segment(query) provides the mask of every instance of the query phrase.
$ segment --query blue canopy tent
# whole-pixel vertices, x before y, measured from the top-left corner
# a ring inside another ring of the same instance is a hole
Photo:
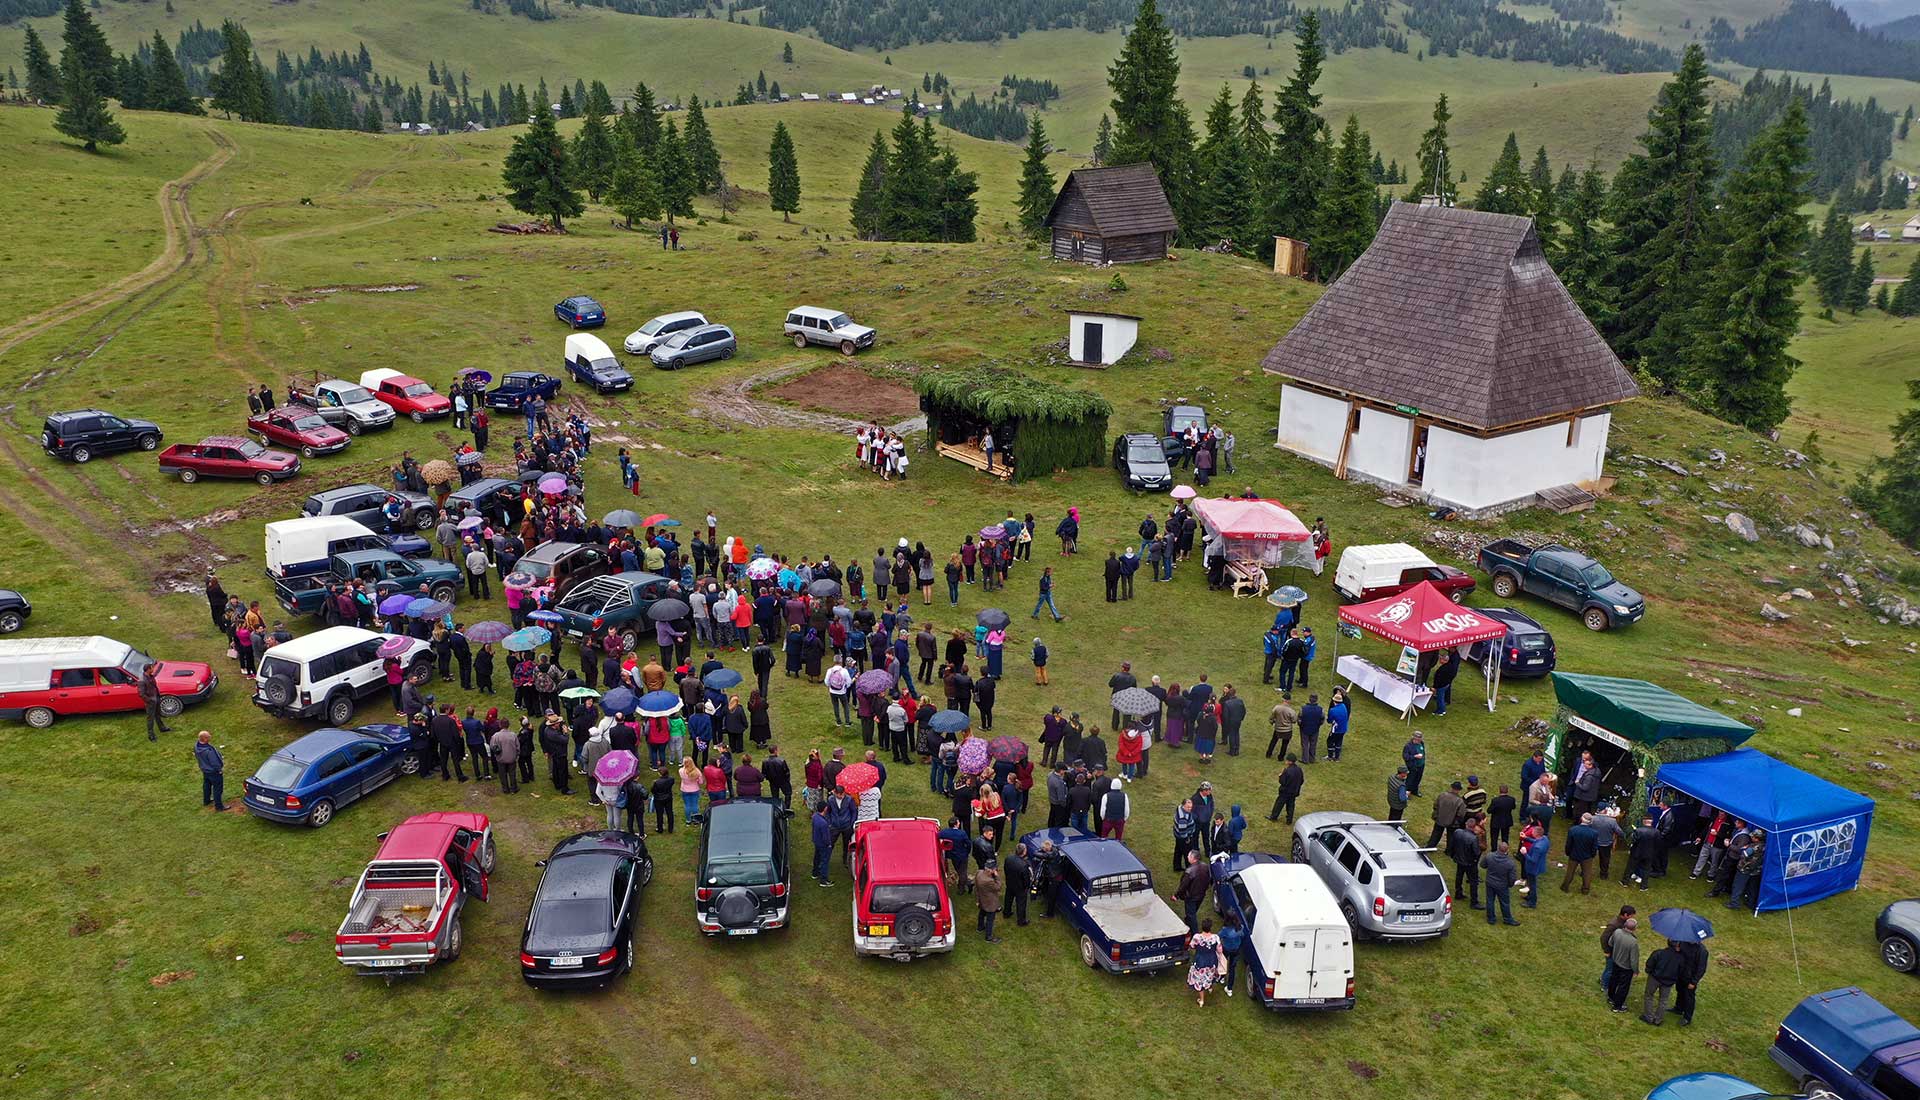
[[[1749,747],[1693,761],[1666,764],[1660,768],[1653,782],[1718,808],[1761,828],[1768,837],[1757,910],[1764,911],[1786,909],[1819,900],[1856,887],[1863,864],[1875,802]]]

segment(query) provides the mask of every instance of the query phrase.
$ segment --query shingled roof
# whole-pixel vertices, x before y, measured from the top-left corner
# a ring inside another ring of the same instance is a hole
[[[1093,218],[1095,230],[1103,237],[1119,237],[1153,233],[1174,233],[1178,227],[1155,167],[1145,162],[1109,167],[1078,169],[1071,171],[1049,212],[1047,223],[1052,225],[1069,191],[1077,188]]]
[[[1529,218],[1396,202],[1371,245],[1263,360],[1266,372],[1358,397],[1418,408],[1423,415],[1480,429],[1491,429],[1613,404],[1638,396],[1638,387],[1550,269]]]

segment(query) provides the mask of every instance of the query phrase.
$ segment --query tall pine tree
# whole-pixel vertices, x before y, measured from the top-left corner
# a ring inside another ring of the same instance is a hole
[[[1808,267],[1819,301],[1828,308],[1844,308],[1853,264],[1853,244],[1848,219],[1839,209],[1829,207],[1820,231],[1810,249]]]
[[[1093,165],[1097,167],[1108,163],[1111,157],[1113,136],[1111,119],[1108,114],[1103,113],[1097,128],[1092,154]]]
[[[58,104],[62,94],[62,83],[60,74],[42,40],[31,25],[25,27],[25,92],[30,99],[46,104]]]
[[[1274,98],[1275,131],[1265,177],[1265,207],[1259,245],[1260,255],[1271,256],[1274,235],[1304,240],[1315,235],[1321,182],[1327,171],[1328,152],[1325,121],[1316,113],[1323,99],[1314,89],[1326,54],[1319,38],[1319,18],[1312,8],[1302,15],[1296,31],[1296,69]]]
[[[880,240],[885,228],[885,210],[884,197],[888,163],[888,148],[882,133],[876,130],[860,175],[855,195],[851,203],[851,222],[858,237],[865,240]]]
[[[99,96],[117,96],[117,68],[114,56],[103,32],[94,21],[83,0],[67,0],[63,18],[63,48],[61,59],[63,87],[71,86],[75,68],[83,70]]]
[[[147,93],[150,109],[184,114],[201,115],[204,111],[198,100],[189,89],[182,69],[164,37],[156,30],[151,43],[152,61],[149,75]]]
[[[93,75],[84,63],[66,66],[62,103],[54,121],[55,130],[83,143],[86,152],[97,152],[100,144],[115,145],[125,141],[125,133],[108,110],[104,96],[96,89]]]
[[[1183,234],[1195,233],[1196,211],[1193,160],[1194,135],[1190,116],[1177,91],[1180,68],[1171,33],[1158,12],[1155,0],[1142,0],[1136,18],[1109,73],[1115,131],[1109,164],[1149,163],[1154,166]]]
[[[769,148],[769,173],[768,186],[771,209],[782,212],[784,221],[791,222],[791,215],[800,209],[801,183],[795,148],[790,133],[783,122],[776,122]]]
[[[1849,280],[1846,308],[1852,313],[1857,314],[1868,308],[1870,304],[1875,274],[1871,251],[1863,248]]]
[[[1791,408],[1784,389],[1798,363],[1787,350],[1798,328],[1800,308],[1796,290],[1802,277],[1801,259],[1809,241],[1806,220],[1801,213],[1809,155],[1806,117],[1800,101],[1793,100],[1779,122],[1750,144],[1739,168],[1728,181],[1717,220],[1715,260],[1706,275],[1690,331],[1693,342],[1686,362],[1688,388],[1717,416],[1755,430],[1770,430],[1785,420]]]
[[[923,140],[921,127],[917,126],[912,108],[902,109],[901,118],[894,128],[882,193],[882,238],[892,240],[929,240],[936,238],[940,215],[935,202],[935,151],[930,140]]]
[[[1529,211],[1531,195],[1520,157],[1516,134],[1510,131],[1499,155],[1474,198],[1474,208],[1485,212],[1525,216]]]
[[[1248,244],[1256,234],[1253,212],[1254,192],[1245,150],[1240,138],[1240,124],[1228,86],[1223,84],[1205,119],[1205,135],[1197,155],[1203,191],[1203,239],[1210,243],[1223,239]]]
[[[676,216],[689,217],[693,215],[692,198],[697,192],[697,181],[685,147],[675,122],[668,120],[656,144],[654,159],[655,170],[659,180],[663,206],[670,224]]]
[[[1419,201],[1429,196],[1439,196],[1442,205],[1452,206],[1457,200],[1457,189],[1449,144],[1449,124],[1452,118],[1447,96],[1443,93],[1437,98],[1432,114],[1432,125],[1421,135],[1415,164],[1420,174],[1407,197],[1409,201]]]
[[[1889,311],[1896,316],[1913,316],[1920,313],[1920,255],[1916,255],[1908,270],[1906,280],[1896,286],[1891,297]]]
[[[252,122],[266,121],[273,114],[269,88],[264,82],[252,52],[250,36],[235,20],[225,20],[222,27],[223,47],[220,68],[210,78],[211,106],[229,116]]]
[[[698,97],[689,95],[686,123],[682,139],[697,193],[708,193],[721,183],[721,159]]]
[[[1674,78],[1662,87],[1645,133],[1639,139],[1642,149],[1628,158],[1615,177],[1610,220],[1615,227],[1613,283],[1620,308],[1610,338],[1616,353],[1638,362],[1669,387],[1680,385],[1687,328],[1711,258],[1704,254],[1711,222],[1717,167],[1711,145],[1707,93],[1709,76],[1701,46],[1688,45]]]
[[[615,152],[611,136],[601,114],[592,110],[589,102],[583,125],[573,141],[570,157],[576,186],[585,191],[596,203],[609,189],[616,164]]]
[[[527,132],[516,138],[505,160],[503,182],[509,203],[517,210],[550,220],[555,229],[564,229],[563,218],[580,215],[585,208],[574,186],[566,143],[559,133],[550,110],[536,111]]]
[[[1263,93],[1257,81],[1251,81],[1240,102],[1240,139],[1250,166],[1256,173],[1256,179],[1264,177],[1269,165],[1272,149],[1272,136],[1266,127],[1266,115]]]
[[[1322,279],[1330,282],[1343,273],[1371,243],[1378,221],[1374,186],[1370,172],[1371,143],[1355,117],[1350,115],[1332,159],[1321,193],[1308,252],[1316,274]]]
[[[629,134],[616,128],[613,138],[615,165],[608,193],[609,204],[624,218],[626,227],[631,229],[636,220],[650,221],[662,216],[663,206],[658,179],[647,156],[640,151]]]
[[[1036,116],[1031,124],[1021,170],[1018,200],[1018,223],[1023,233],[1032,238],[1040,238],[1046,229],[1045,221],[1056,195],[1056,181],[1046,162],[1048,146],[1043,124]]]
[[[1596,328],[1605,331],[1613,322],[1615,307],[1611,280],[1612,248],[1604,222],[1608,191],[1606,182],[1597,168],[1589,166],[1568,193],[1567,201],[1558,209],[1563,225],[1552,260],[1556,273],[1576,303]]]
[[[1911,546],[1920,548],[1920,378],[1907,381],[1908,396],[1916,405],[1899,414],[1892,427],[1892,455],[1875,459],[1868,473],[1862,476],[1851,491],[1852,499],[1860,503],[1890,534]]]
[[[642,154],[650,158],[654,155],[661,131],[657,102],[650,88],[643,82],[636,85],[630,111],[622,117],[638,149]]]

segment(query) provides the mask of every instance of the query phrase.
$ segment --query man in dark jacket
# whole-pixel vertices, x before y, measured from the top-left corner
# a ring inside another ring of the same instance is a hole
[[[1481,907],[1479,897],[1479,864],[1483,851],[1479,834],[1467,824],[1462,824],[1452,829],[1448,842],[1448,853],[1456,864],[1456,871],[1453,882],[1453,894],[1457,898],[1462,891],[1463,880],[1469,894],[1470,908],[1477,910]]]
[[[936,837],[943,857],[951,867],[960,892],[971,891],[971,880],[968,868],[972,847],[972,842],[969,833],[961,827],[960,818],[950,817],[945,828],[938,831]]]
[[[149,661],[144,668],[137,689],[145,708],[148,735],[150,741],[157,741],[156,729],[161,732],[170,732],[170,728],[165,723],[160,707],[162,696],[157,680],[157,663]]]
[[[792,799],[791,773],[789,763],[781,757],[778,744],[770,744],[760,769],[767,785],[770,796],[778,799],[784,808],[790,808]]]
[[[827,820],[832,827],[835,841],[841,845],[843,858],[850,858],[850,846],[858,812],[857,802],[841,787],[836,784],[833,792],[826,800]]]
[[[1562,892],[1570,892],[1570,886],[1576,873],[1581,877],[1583,895],[1589,894],[1593,868],[1598,846],[1598,833],[1592,825],[1593,815],[1587,814],[1567,832],[1565,853],[1567,865],[1561,888]]]
[[[1648,890],[1647,880],[1651,877],[1658,850],[1662,843],[1658,832],[1653,825],[1651,815],[1643,817],[1640,828],[1635,829],[1630,841],[1628,869],[1622,885],[1636,882],[1641,890]]]
[[[831,856],[834,845],[835,833],[827,817],[827,808],[824,802],[816,808],[811,818],[811,837],[813,849],[812,872],[819,886],[831,886],[830,873]]]
[[[1198,931],[1198,914],[1211,886],[1211,866],[1196,852],[1188,852],[1186,865],[1172,898],[1184,903],[1184,919],[1191,935]]]
[[[1431,808],[1433,826],[1425,846],[1431,848],[1439,846],[1449,833],[1464,818],[1464,803],[1461,797],[1462,785],[1456,781],[1436,798]]]
[[[428,723],[441,760],[441,778],[445,781],[457,774],[459,782],[468,782],[462,766],[465,748],[462,728],[450,704],[444,704]]]
[[[570,775],[568,769],[568,757],[570,746],[567,731],[556,715],[550,713],[539,733],[540,746],[548,757],[550,766],[550,779],[556,792],[562,795],[570,795]]]
[[[1496,905],[1504,924],[1511,926],[1519,924],[1511,915],[1510,897],[1512,887],[1519,874],[1518,866],[1509,853],[1509,844],[1501,840],[1495,849],[1482,857],[1480,865],[1483,872],[1487,895],[1485,907],[1488,925],[1494,925]]]
[[[1453,650],[1447,650],[1442,653],[1440,663],[1432,670],[1430,683],[1433,691],[1433,706],[1432,715],[1436,717],[1444,715],[1450,702],[1452,688],[1460,666],[1460,659]]]
[[[1046,788],[1048,800],[1048,811],[1047,828],[1063,828],[1068,823],[1070,783],[1065,762],[1056,762],[1046,777]]]
[[[1641,1020],[1651,1026],[1661,1026],[1666,1013],[1668,998],[1685,971],[1685,962],[1672,943],[1649,954],[1644,963],[1645,976]]]
[[[1027,913],[1028,901],[1033,889],[1033,879],[1026,844],[1019,844],[1002,865],[1004,884],[1003,916],[1014,918],[1017,926],[1025,926],[1029,923]]]
[[[1278,778],[1278,796],[1268,817],[1268,821],[1277,821],[1283,809],[1289,825],[1294,822],[1295,803],[1304,786],[1304,772],[1293,753],[1286,755],[1286,765]]]
[[[1240,697],[1231,683],[1225,687],[1220,703],[1221,739],[1225,743],[1227,756],[1236,756],[1240,755],[1241,729],[1247,713],[1246,701]]]
[[[1389,779],[1387,786],[1388,807],[1386,820],[1393,821],[1403,820],[1409,796],[1406,787],[1408,776],[1408,768],[1404,765],[1396,769],[1396,773]]]
[[[1105,601],[1111,603],[1118,601],[1119,583],[1122,571],[1120,561],[1114,552],[1110,551],[1103,566],[1105,587]]]
[[[1691,1026],[1696,1006],[1697,987],[1707,970],[1708,953],[1703,944],[1690,940],[1682,940],[1673,942],[1673,948],[1680,955],[1682,962],[1681,973],[1676,985],[1674,1010],[1684,1026]]]
[[[205,730],[198,732],[194,749],[196,764],[203,776],[203,807],[212,806],[217,813],[226,810],[223,787],[224,769],[223,757],[211,741],[211,733]]]
[[[980,719],[979,725],[982,730],[989,731],[993,728],[992,716],[997,692],[995,677],[983,675],[974,685],[974,702],[978,708]]]
[[[770,674],[775,664],[775,657],[772,648],[763,640],[753,646],[750,652],[752,669],[756,678],[762,700],[769,699],[769,684]]]
[[[1317,701],[1317,693],[1309,693],[1308,701],[1298,712],[1297,723],[1305,763],[1316,763],[1320,731],[1326,720],[1324,710]]]
[[[1416,730],[1410,739],[1403,747],[1403,763],[1406,769],[1406,794],[1410,797],[1418,797],[1425,766],[1426,754],[1423,734]]]
[[[1506,785],[1500,785],[1498,794],[1488,803],[1489,821],[1489,844],[1497,844],[1510,840],[1517,804]]]
[[[1098,727],[1093,727],[1082,740],[1079,757],[1091,771],[1103,770],[1107,763],[1107,748],[1099,733]]]

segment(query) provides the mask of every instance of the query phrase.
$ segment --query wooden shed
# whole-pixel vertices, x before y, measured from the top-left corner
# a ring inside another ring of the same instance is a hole
[[[1078,169],[1070,172],[1047,216],[1050,231],[1054,259],[1091,263],[1126,263],[1165,259],[1178,227],[1155,168],[1147,162],[1109,167]]]

